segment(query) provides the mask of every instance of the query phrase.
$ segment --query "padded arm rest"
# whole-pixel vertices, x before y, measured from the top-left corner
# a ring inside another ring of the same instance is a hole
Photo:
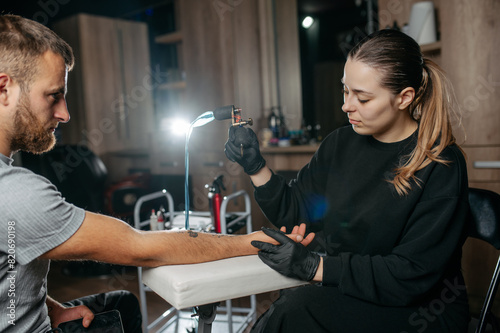
[[[143,282],[175,308],[180,309],[212,303],[266,292],[308,284],[306,282],[286,277],[273,270],[262,262],[257,255],[251,255],[197,264],[164,266],[143,270]]]

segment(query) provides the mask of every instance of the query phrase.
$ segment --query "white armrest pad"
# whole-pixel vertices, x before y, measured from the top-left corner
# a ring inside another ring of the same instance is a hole
[[[257,255],[251,255],[197,264],[164,266],[143,270],[143,282],[175,308],[180,309],[232,299],[245,296],[308,284],[306,282],[286,277],[271,269],[260,260]]]

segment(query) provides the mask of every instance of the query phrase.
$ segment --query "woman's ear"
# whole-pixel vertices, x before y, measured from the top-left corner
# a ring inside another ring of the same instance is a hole
[[[407,87],[400,92],[399,96],[400,100],[399,101],[399,109],[401,110],[405,110],[413,101],[415,97],[415,92],[414,88],[411,87]]]

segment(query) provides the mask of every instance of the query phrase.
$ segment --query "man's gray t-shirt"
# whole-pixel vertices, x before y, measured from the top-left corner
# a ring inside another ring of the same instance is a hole
[[[39,256],[68,240],[78,229],[81,225],[85,216],[84,210],[66,202],[54,185],[44,178],[24,168],[12,166],[12,160],[0,153],[0,229],[0,306],[2,310],[0,318],[0,332],[6,333],[15,332],[47,332],[50,328],[50,321],[45,303],[47,294],[47,275],[49,268],[50,260],[40,259]]]

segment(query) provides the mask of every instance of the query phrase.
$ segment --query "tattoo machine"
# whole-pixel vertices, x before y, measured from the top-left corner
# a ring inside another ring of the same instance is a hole
[[[243,126],[247,125],[252,126],[253,122],[252,117],[247,120],[242,120],[241,111],[243,110],[240,108],[235,108],[234,105],[230,105],[217,108],[213,111],[214,119],[219,120],[231,119],[233,127],[239,126]]]
[[[214,118],[217,120],[232,119],[232,124],[231,126],[235,127],[239,126],[239,127],[247,125],[252,126],[253,122],[252,117],[247,120],[242,120],[241,113],[241,108],[235,108],[234,105],[227,105],[229,106],[219,107],[213,111]],[[243,144],[240,147],[240,153],[243,157]]]

